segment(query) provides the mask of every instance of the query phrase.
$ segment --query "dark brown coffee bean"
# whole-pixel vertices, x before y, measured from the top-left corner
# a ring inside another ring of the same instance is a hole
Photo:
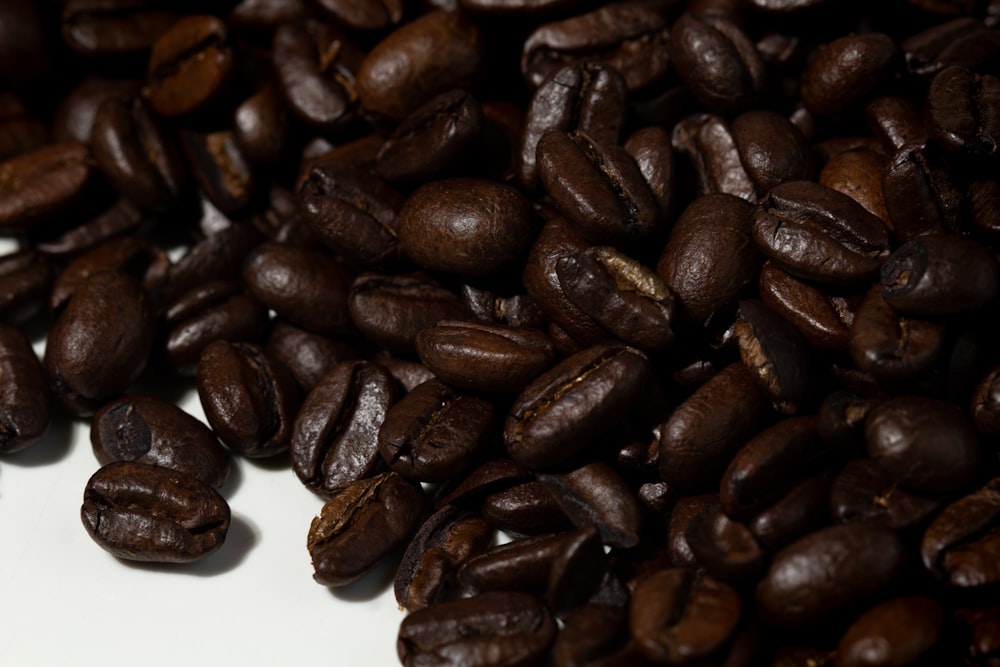
[[[324,586],[337,587],[349,584],[359,579],[376,565],[405,544],[415,533],[423,516],[426,499],[418,483],[407,481],[395,473],[389,472],[370,478],[357,481],[341,491],[324,505],[319,515],[313,519],[308,533],[307,546],[312,559],[315,580]]]
[[[920,659],[937,643],[944,627],[944,611],[939,603],[928,597],[912,596],[893,598],[874,606],[856,619],[846,631],[837,647],[836,667],[859,667],[876,664],[912,664]]]
[[[342,31],[329,24],[311,20],[299,23],[282,23],[275,32],[273,39],[273,61],[280,90],[290,110],[299,120],[323,134],[335,134],[351,127],[357,116],[357,91],[356,75],[364,55],[363,51]]]
[[[996,62],[1000,52],[1000,41],[994,31],[990,29],[980,20],[970,17],[960,17],[933,25],[901,41],[900,46],[904,54],[907,67],[913,74],[928,79],[949,66],[957,66],[980,69]]]
[[[536,88],[551,74],[567,63],[600,62],[620,71],[630,92],[654,88],[667,75],[669,34],[667,17],[660,7],[654,4],[639,2],[625,2],[610,5],[563,20],[542,25],[532,32],[524,42],[521,59],[521,70],[529,88]]]
[[[48,132],[45,125],[37,118],[33,118],[20,100],[11,93],[0,93],[0,161],[40,148],[46,143]]]
[[[390,275],[367,273],[359,275],[350,287],[349,300],[350,316],[355,326],[369,340],[393,352],[408,354],[415,352],[416,339],[419,333],[443,320],[460,320],[468,316],[464,305],[457,295],[437,282],[428,274],[418,272],[409,274]]]
[[[554,344],[543,332],[533,329],[507,327],[469,322],[443,321],[417,334],[416,348],[421,359],[435,375],[447,384],[470,391],[518,392],[531,381],[554,364],[556,358]]]
[[[735,310],[738,300],[756,281],[761,260],[750,238],[753,207],[748,203],[732,195],[716,194],[699,198],[687,208],[673,226],[669,239],[657,263],[657,272],[674,296],[679,309],[695,324],[705,326],[717,324]]]
[[[859,369],[870,374],[880,381],[903,382],[918,378],[928,372],[940,355],[944,344],[944,326],[939,322],[907,317],[891,307],[882,295],[882,285],[875,285],[858,306],[853,324],[849,346],[851,357]]]
[[[821,170],[817,180],[820,184],[850,197],[871,213],[879,218],[891,229],[892,221],[886,208],[883,186],[883,175],[888,167],[889,159],[885,155],[866,148],[858,148],[841,152],[831,157]]]
[[[795,485],[782,496],[747,522],[747,527],[760,545],[769,552],[777,551],[792,542],[829,523],[828,499],[830,494],[830,479],[828,474],[822,473],[807,478]]]
[[[212,282],[238,280],[241,276],[242,266],[246,257],[261,241],[260,235],[254,228],[247,224],[232,223],[220,229],[212,231],[189,247],[187,251],[170,266],[168,280],[161,293],[162,300],[167,303],[173,303],[192,291]]]
[[[699,195],[718,193],[729,194],[753,203],[758,200],[755,186],[741,159],[736,140],[727,122],[721,116],[705,113],[686,116],[673,127],[672,144],[676,150],[686,155],[696,177]]]
[[[475,597],[443,602],[409,614],[401,623],[397,641],[397,650],[400,661],[404,666],[459,664],[469,667],[486,667],[494,665],[524,666],[541,663],[557,633],[556,623],[544,603],[536,597],[521,592],[485,592]]]
[[[979,432],[988,435],[995,435],[1000,434],[1000,367],[995,367],[980,380],[974,390],[971,407],[971,416]]]
[[[352,330],[347,305],[351,278],[349,273],[332,258],[317,249],[272,243],[265,243],[258,246],[245,260],[242,270],[243,281],[250,294],[261,303],[276,312],[279,317],[314,333],[335,336],[349,334]]]
[[[90,428],[90,440],[97,459],[103,466],[115,461],[132,461],[164,467],[190,475],[210,486],[218,488],[225,482],[230,468],[230,456],[206,425],[177,406],[150,395],[130,394],[106,404],[95,413]]]
[[[996,158],[1000,152],[1000,78],[984,74],[979,74],[960,67],[951,67],[941,71],[932,79],[928,93],[926,106],[930,133],[936,142],[947,150],[974,158]]]
[[[679,498],[672,508],[668,517],[666,536],[667,542],[666,547],[669,564],[679,568],[696,569],[700,567],[687,541],[687,530],[690,524],[704,512],[719,504],[719,496],[716,492],[710,494],[690,495]]]
[[[247,160],[256,165],[271,165],[277,163],[285,154],[289,145],[289,114],[286,103],[281,96],[276,83],[269,81],[241,103],[233,113],[234,138]]]
[[[11,453],[25,449],[39,442],[47,431],[50,420],[49,395],[48,383],[43,369],[29,342],[17,329],[4,325],[0,329],[0,376],[3,380],[0,390],[0,453]]]
[[[218,339],[203,350],[196,371],[196,379],[198,395],[208,422],[225,445],[233,451],[249,458],[271,457],[288,450],[293,428],[293,422],[300,400],[298,390],[287,370],[268,359],[260,346],[248,343],[232,343]]]
[[[256,194],[257,186],[252,167],[243,154],[233,131],[225,130],[205,133],[182,129],[180,133],[181,144],[190,170],[199,189],[209,201],[225,215],[236,215],[246,212]]]
[[[737,363],[723,369],[676,408],[660,427],[660,443],[659,468],[661,479],[681,492],[701,488],[716,481],[731,457],[756,431],[763,415],[766,399],[745,367]]]
[[[978,310],[995,299],[1000,292],[1000,265],[995,254],[982,244],[963,236],[948,234],[929,234],[914,238],[901,246],[886,260],[881,269],[883,298],[894,308],[907,315],[919,317],[943,317]]]
[[[136,57],[145,58],[156,39],[181,18],[178,14],[149,6],[141,0],[70,0],[63,5],[61,16],[61,34],[63,43],[71,50],[88,58],[101,59]]]
[[[409,479],[424,482],[442,482],[455,477],[475,465],[496,437],[496,406],[490,401],[474,396],[457,393],[439,380],[430,380],[413,389],[389,410],[378,432],[377,447],[386,463],[396,472]]]
[[[814,399],[815,389],[810,381],[815,379],[811,371],[813,363],[808,344],[791,323],[756,299],[740,301],[739,318],[732,329],[737,338],[741,361],[751,372],[761,390],[766,394],[775,410],[784,414],[793,414],[802,412],[810,406]]]
[[[380,30],[388,28],[400,22],[404,13],[404,2],[400,0],[363,0],[359,2],[354,0],[318,0],[317,4],[324,11],[349,28],[356,30]]]
[[[737,591],[730,586],[712,577],[682,569],[666,569],[641,581],[636,587],[629,605],[629,626],[631,636],[646,657],[658,663],[679,664],[689,661],[705,660],[719,654],[734,637],[743,616],[743,606]]]
[[[757,581],[764,567],[766,555],[764,550],[747,525],[730,519],[722,510],[720,506],[716,505],[700,513],[688,524],[685,537],[692,554],[699,565],[711,575],[723,581],[736,583]]]
[[[997,558],[1000,541],[997,536],[1000,523],[1000,478],[994,478],[981,488],[945,507],[927,528],[920,543],[920,552],[924,567],[948,586],[961,589],[990,589],[1000,582],[1000,562]]]
[[[547,132],[581,130],[598,141],[615,144],[620,140],[625,121],[627,94],[625,79],[617,69],[601,63],[584,62],[562,67],[543,80],[533,94],[524,121],[524,129],[520,139],[520,151],[518,155],[517,176],[522,188],[531,193],[538,189],[537,144]]]
[[[632,156],[658,204],[660,220],[668,220],[672,215],[679,196],[675,189],[676,177],[675,160],[672,147],[670,133],[661,127],[652,125],[640,128],[627,137],[623,145],[627,152]]]
[[[230,508],[223,497],[214,489],[191,475],[167,468],[136,462],[113,462],[101,468],[89,479],[84,494],[81,516],[85,528],[95,542],[117,558],[149,562],[182,563],[197,561],[217,551],[223,544],[231,523]]]
[[[443,598],[463,564],[486,550],[493,536],[493,530],[484,518],[468,510],[464,510],[454,505],[445,505],[424,522],[404,552],[394,582],[395,597],[400,606],[411,612],[427,607]]]
[[[895,531],[907,531],[924,526],[939,509],[940,501],[911,493],[898,486],[894,478],[887,473],[877,461],[870,459],[861,459],[848,462],[832,482],[829,499],[831,513],[836,521],[843,523],[859,521],[878,522]]]
[[[180,20],[154,42],[147,69],[147,96],[153,109],[159,114],[170,117],[183,116],[202,109],[223,92],[236,68],[236,55],[228,42],[229,36],[225,23],[216,17],[205,15],[193,15]]]
[[[481,106],[473,96],[464,91],[456,89],[437,95],[406,117],[381,147],[376,164],[376,173],[388,182],[405,184],[426,182],[435,179],[459,174],[472,158],[478,146],[485,120]]]
[[[21,154],[0,164],[0,229],[19,230],[49,222],[71,209],[83,195],[94,171],[87,147],[77,141],[46,145],[32,152]]]
[[[928,148],[926,143],[906,144],[893,157],[883,176],[883,191],[886,208],[892,224],[893,235],[903,243],[918,235],[933,232],[959,232],[964,215],[964,198],[955,185],[948,171]]]
[[[891,155],[907,144],[926,141],[928,137],[920,107],[907,97],[895,96],[881,96],[873,99],[865,108],[865,118],[869,127],[881,140],[886,149]]]
[[[532,468],[551,467],[585,450],[634,404],[649,379],[650,370],[647,358],[639,351],[621,345],[607,345],[588,348],[568,358],[533,381],[516,399],[508,416],[504,430],[504,439],[508,452],[515,461]]]
[[[539,223],[528,200],[513,187],[485,179],[464,177],[434,181],[420,187],[407,200],[399,215],[399,242],[406,255],[416,263],[427,269],[471,276],[489,275],[511,268],[523,257],[537,234]]]
[[[859,522],[830,527],[814,532],[786,547],[775,555],[767,573],[756,589],[756,601],[761,616],[767,623],[780,627],[800,627],[812,624],[868,597],[890,584],[900,572],[905,562],[906,553],[902,543],[893,532],[877,524],[866,522]]]
[[[612,245],[637,242],[649,237],[657,228],[659,207],[634,159],[622,146],[603,143],[580,130],[567,132],[550,132],[540,139],[537,149],[537,162],[540,181],[556,207],[569,221],[581,236],[592,242]]]
[[[51,288],[53,277],[53,266],[43,255],[26,248],[0,257],[0,321],[8,324],[19,325],[28,321],[44,309],[46,298]]]
[[[627,634],[628,628],[626,611],[618,607],[605,604],[588,604],[576,608],[560,616],[561,627],[552,648],[552,667],[571,667],[584,664],[593,664],[596,660],[609,653],[622,644]]]
[[[737,147],[742,164],[747,174],[761,193],[785,181],[808,180],[814,175],[814,160],[811,150],[802,133],[787,117],[771,111],[757,110],[744,113],[734,119],[731,126],[732,135]]]
[[[698,15],[686,12],[675,21],[671,29],[670,56],[678,75],[697,100],[711,112],[727,115],[741,112],[753,104],[763,91],[765,74],[764,64],[752,41],[739,25],[726,16],[710,13]]]
[[[326,374],[330,370],[338,363],[356,358],[359,352],[346,343],[304,330],[282,321],[276,321],[266,344],[266,352],[268,356],[288,368],[305,395],[313,389]]]
[[[566,255],[555,262],[556,273],[563,293],[574,305],[591,318],[603,329],[623,342],[644,350],[654,350],[666,347],[674,341],[674,332],[671,326],[674,310],[674,297],[658,275],[637,261],[610,247],[602,246]]]
[[[773,188],[759,204],[754,214],[753,241],[763,253],[788,272],[805,279],[836,285],[856,284],[876,276],[882,261],[889,255],[889,235],[884,223],[847,196],[815,183],[804,181],[791,181]]]
[[[884,33],[870,32],[841,37],[824,46],[806,66],[802,73],[802,102],[809,111],[818,116],[832,116],[848,112],[860,106],[870,98],[893,72],[899,58],[899,50],[892,38]]]
[[[307,488],[328,499],[355,481],[373,476],[379,470],[382,460],[378,445],[378,432],[397,397],[396,382],[387,370],[377,364],[364,361],[345,361],[334,366],[309,393],[295,417],[290,444],[293,471]]]
[[[298,196],[300,209],[306,222],[332,250],[368,268],[389,268],[400,263],[397,214],[404,202],[404,197],[392,188],[366,171],[338,160],[324,160],[314,164],[308,172],[308,177],[300,187]]]
[[[80,284],[56,320],[48,338],[44,362],[56,397],[73,413],[82,416],[90,415],[99,405],[124,392],[130,383],[137,378],[146,365],[154,340],[154,313],[146,293],[133,278],[115,271],[102,271],[91,276]]]
[[[548,487],[556,501],[576,527],[596,526],[604,544],[628,549],[637,545],[640,538],[643,521],[642,509],[637,497],[628,484],[611,466],[598,462],[592,462],[563,473],[539,474],[538,478]]]
[[[357,72],[357,93],[363,105],[369,110],[396,120],[401,119],[435,95],[450,89],[464,87],[479,71],[485,55],[485,38],[480,28],[464,14],[437,10],[426,14],[398,28],[374,47],[363,60]]]
[[[53,61],[46,47],[50,39],[46,34],[46,24],[49,17],[47,11],[29,0],[12,0],[0,7],[0,23],[5,27],[0,37],[0,81],[5,89],[9,86],[19,87],[37,82],[39,78],[45,76]]]
[[[480,506],[481,513],[495,529],[514,535],[537,535],[566,530],[574,525],[566,514],[548,485],[537,479],[513,485],[485,496]]]
[[[965,649],[968,655],[974,660],[978,660],[989,667],[995,667],[989,663],[995,661],[1000,652],[1000,606],[989,606],[984,608],[960,609],[955,614],[963,630],[967,630]]]
[[[1000,179],[987,179],[985,180],[975,180],[968,185],[967,196],[972,224],[975,229],[991,236],[996,236],[1000,228]]]

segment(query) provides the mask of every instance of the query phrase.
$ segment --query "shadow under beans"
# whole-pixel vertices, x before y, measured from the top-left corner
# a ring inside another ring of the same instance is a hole
[[[147,571],[201,577],[213,577],[232,571],[244,561],[247,555],[260,540],[260,531],[254,523],[242,515],[233,513],[230,527],[223,545],[218,551],[194,563],[182,564],[160,563],[150,563],[135,561],[119,560],[126,567]]]
[[[0,460],[6,465],[29,468],[52,465],[59,462],[67,457],[71,449],[74,423],[71,417],[60,411],[55,411],[51,418],[48,428],[44,436],[40,441],[24,450],[0,456]],[[95,457],[95,469],[98,464]]]
[[[352,602],[362,602],[374,600],[390,588],[393,584],[400,559],[402,553],[394,553],[381,561],[369,572],[357,581],[345,586],[329,588],[330,593],[337,599]]]

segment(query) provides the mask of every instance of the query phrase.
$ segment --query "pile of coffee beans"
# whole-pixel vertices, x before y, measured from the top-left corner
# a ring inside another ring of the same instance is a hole
[[[403,665],[1000,666],[1000,1],[980,0],[3,0],[0,4],[0,234],[17,239],[18,250],[0,258],[0,453],[37,444],[58,412],[89,422],[97,469],[83,491],[82,523],[96,543],[119,558],[180,564],[210,557],[224,543],[232,516],[222,490],[233,456],[273,460],[327,502],[304,538],[319,586],[342,587],[391,562],[403,617],[396,642]],[[196,387],[207,425],[176,406],[177,382]],[[46,337],[42,360],[31,346]]]

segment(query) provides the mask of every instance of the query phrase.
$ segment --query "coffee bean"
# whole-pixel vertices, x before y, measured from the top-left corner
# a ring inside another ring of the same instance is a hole
[[[417,530],[426,504],[425,495],[418,484],[407,481],[395,473],[389,472],[352,483],[329,500],[313,520],[309,530],[307,544],[315,570],[314,579],[324,586],[337,587],[349,584],[359,579],[381,561],[407,542]]]
[[[747,526],[731,519],[717,505],[704,510],[688,524],[685,535],[688,546],[696,561],[711,575],[723,581],[735,583],[757,581],[765,563],[765,552]]]
[[[945,507],[926,529],[920,544],[920,553],[924,566],[936,577],[950,587],[961,589],[987,589],[995,586],[1000,579],[1000,569],[995,555],[998,547],[997,528],[1000,521],[1000,479],[994,478],[984,486]]]
[[[309,332],[282,321],[277,321],[272,328],[265,350],[269,357],[288,369],[304,393],[308,394],[335,365],[358,357],[358,352],[348,344],[322,335]]]
[[[0,321],[14,325],[20,325],[30,320],[44,308],[46,295],[50,292],[53,275],[53,266],[42,255],[29,249],[14,252],[0,257]]]
[[[349,28],[357,30],[378,30],[387,28],[400,22],[404,11],[404,3],[400,0],[364,0],[357,2],[350,0],[319,0],[318,4],[322,10],[328,13]]]
[[[29,343],[17,329],[5,325],[0,327],[0,376],[4,379],[0,404],[0,453],[8,453],[23,450],[39,442],[45,434],[50,423],[49,392],[45,372]]]
[[[182,116],[202,109],[223,92],[236,67],[235,54],[228,41],[229,37],[225,23],[211,15],[188,16],[174,24],[153,43],[147,71],[147,96],[155,112],[168,117]]]
[[[79,142],[70,141],[45,146],[0,163],[0,229],[18,230],[49,222],[71,208],[82,197],[93,174],[88,148]]]
[[[889,160],[885,155],[866,148],[857,148],[838,153],[830,158],[820,172],[818,179],[820,184],[850,197],[871,213],[876,216],[891,229],[892,221],[887,210],[883,188],[883,175],[888,168]]]
[[[105,550],[121,559],[150,562],[183,563],[197,561],[214,553],[222,546],[230,526],[230,509],[224,498],[210,486],[185,473],[149,464],[133,462],[113,462],[101,468],[88,480],[81,509],[81,517],[89,535]]]
[[[942,607],[931,598],[914,596],[893,598],[871,608],[852,623],[838,644],[836,666],[841,667],[851,667],[874,664],[905,664],[914,662],[927,653],[937,642],[943,630],[944,616]]]
[[[672,144],[676,150],[685,155],[694,171],[700,195],[719,193],[732,195],[753,203],[757,201],[756,188],[741,159],[735,136],[723,117],[712,114],[697,114],[687,116],[675,125],[672,134]]]
[[[643,517],[638,500],[626,481],[611,466],[598,462],[586,464],[566,472],[539,474],[539,478],[550,490],[557,503],[576,527],[596,526],[603,543],[624,548],[630,548],[637,545],[641,533]]]
[[[898,47],[888,35],[874,32],[841,37],[824,46],[806,66],[802,73],[802,102],[807,109],[818,116],[827,116],[845,113],[860,105],[873,95],[896,68],[899,55]]]
[[[70,0],[62,7],[61,22],[61,32],[63,43],[74,52],[83,56],[96,59],[121,59],[131,57],[146,57],[155,40],[182,17],[177,14],[148,6],[144,2],[133,0]]]
[[[883,177],[883,191],[886,209],[890,217],[894,236],[902,242],[925,233],[936,232],[959,232],[964,215],[964,199],[947,170],[925,142],[904,145],[892,158]]]

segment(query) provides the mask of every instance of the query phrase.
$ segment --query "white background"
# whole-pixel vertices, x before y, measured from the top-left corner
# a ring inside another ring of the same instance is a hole
[[[391,589],[393,571],[386,566],[346,589],[329,589],[314,582],[305,539],[311,522],[323,501],[302,486],[282,457],[277,464],[235,458],[228,482],[221,490],[232,510],[232,526],[222,549],[198,563],[172,566],[129,563],[115,559],[90,539],[80,520],[80,507],[87,480],[99,466],[90,446],[88,422],[68,420],[60,414],[41,443],[20,453],[0,455],[0,667],[31,667],[211,665],[244,667],[314,665],[397,666],[395,639],[402,616]],[[183,395],[180,406],[205,422],[197,395],[192,390]],[[13,246],[0,238],[0,255]]]

